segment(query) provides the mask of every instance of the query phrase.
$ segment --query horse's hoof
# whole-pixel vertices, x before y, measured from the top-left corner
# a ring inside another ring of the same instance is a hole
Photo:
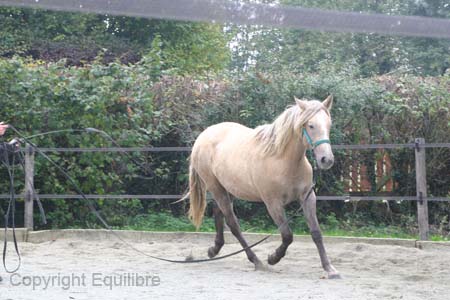
[[[342,276],[338,273],[329,273],[328,275],[328,279],[342,279]]]
[[[268,266],[264,265],[263,263],[259,261],[260,262],[255,263],[255,271],[267,271],[269,270]]]
[[[217,250],[216,252],[214,245],[212,248],[211,246],[208,250],[208,257],[211,258],[215,257],[217,254]]]
[[[282,258],[274,254],[272,254],[268,256],[268,262],[270,265],[274,265],[278,263],[281,259]]]
[[[255,256],[254,259],[250,260],[254,263],[255,267],[255,271],[267,271],[268,269],[268,267],[264,264]]]

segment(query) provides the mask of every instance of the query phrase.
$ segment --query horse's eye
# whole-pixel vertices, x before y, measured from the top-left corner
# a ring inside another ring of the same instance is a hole
[[[310,130],[311,129],[314,129],[314,126],[313,125],[309,125]]]

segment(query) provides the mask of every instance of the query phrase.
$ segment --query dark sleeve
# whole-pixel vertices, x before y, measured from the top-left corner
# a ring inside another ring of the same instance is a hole
[[[7,144],[4,142],[0,142],[0,165],[1,167],[4,161],[5,163],[5,159],[7,158]]]
[[[12,162],[13,156],[16,155],[16,150],[14,145],[11,145],[6,142],[0,142],[0,163],[3,162]],[[17,155],[15,158],[17,159]],[[19,160],[16,161],[19,162]]]

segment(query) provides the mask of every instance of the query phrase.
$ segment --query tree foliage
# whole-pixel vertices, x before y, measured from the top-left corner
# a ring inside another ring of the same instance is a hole
[[[190,73],[205,73],[223,70],[229,61],[229,53],[227,47],[227,37],[222,34],[222,28],[218,25],[214,25],[203,23],[193,23],[102,15],[59,12],[1,7],[0,12],[0,57],[10,57],[14,55],[29,56],[39,60],[54,61],[65,59],[67,65],[82,65],[93,61],[101,54],[103,62],[107,63],[118,59],[123,63],[135,63],[155,47],[155,41],[159,44],[164,65],[167,69],[176,68],[179,72]]]
[[[260,69],[266,71],[278,71],[287,65],[298,72],[317,72],[323,65],[327,67],[331,66],[338,71],[351,68],[356,75],[366,77],[399,71],[422,75],[443,75],[450,66],[450,41],[443,39],[418,38],[391,36],[386,36],[375,34],[321,32],[304,30],[292,30],[272,28],[267,28],[259,26],[240,26],[235,39],[234,56],[233,62],[238,70],[249,65],[255,65]],[[281,3],[312,8],[321,8],[337,10],[386,14],[393,15],[413,15],[446,18],[450,18],[450,7],[446,1],[442,0],[402,1],[398,0],[384,1],[369,0],[365,1],[334,1],[286,0]]]

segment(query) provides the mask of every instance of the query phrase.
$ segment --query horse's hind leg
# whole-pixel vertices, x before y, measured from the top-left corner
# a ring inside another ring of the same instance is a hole
[[[212,194],[218,206],[225,218],[225,220],[233,235],[237,238],[240,243],[242,247],[246,249],[245,251],[249,260],[255,265],[255,269],[260,270],[265,268],[264,264],[258,258],[251,248],[248,248],[248,245],[241,232],[239,224],[237,219],[234,213],[233,208],[232,201],[228,193],[220,184],[217,184],[213,186],[208,186],[208,189]]]
[[[208,256],[211,258],[215,257],[219,252],[224,244],[224,217],[222,212],[215,202],[214,204],[213,211],[215,222],[216,233],[215,242],[214,246],[210,247],[208,250]]]
[[[310,231],[313,240],[318,250],[322,265],[324,269],[328,274],[328,278],[332,279],[337,278],[341,278],[337,270],[333,267],[328,258],[323,242],[322,236],[316,214],[316,196],[314,192],[312,192],[308,199],[303,201],[303,208],[304,212]]]
[[[273,204],[266,204],[269,213],[274,221],[277,225],[281,234],[282,238],[282,244],[276,249],[274,253],[270,254],[268,257],[268,262],[271,266],[277,263],[285,256],[288,246],[292,243],[293,239],[293,234],[290,228],[286,217],[284,208],[281,203]]]

